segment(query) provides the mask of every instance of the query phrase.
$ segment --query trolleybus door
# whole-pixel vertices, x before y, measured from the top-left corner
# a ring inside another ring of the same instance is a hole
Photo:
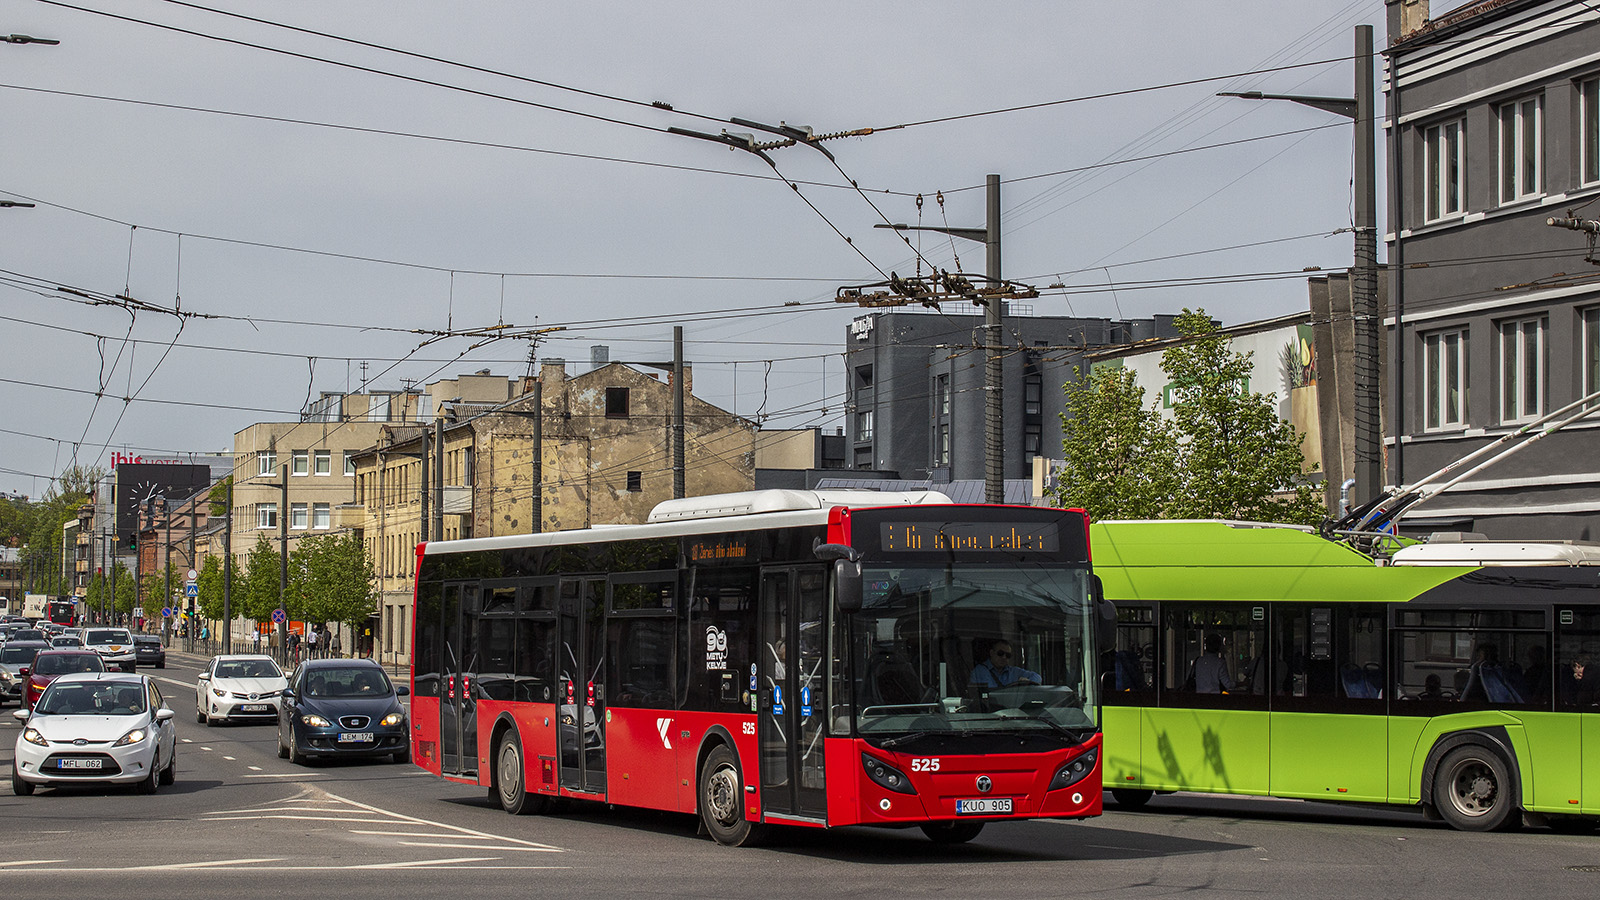
[[[1577,711],[1578,727],[1568,729],[1573,735],[1566,744],[1570,749],[1569,764],[1581,780],[1579,799],[1581,812],[1592,815],[1600,810],[1600,708],[1595,705],[1600,699],[1592,684],[1594,679],[1600,678],[1600,607],[1564,605],[1558,602],[1555,608],[1554,688],[1557,710],[1569,713]],[[1584,669],[1582,682],[1574,679],[1572,663],[1585,657],[1591,661]],[[1540,763],[1540,773],[1547,767]]]
[[[477,735],[475,686],[478,664],[474,638],[481,606],[479,585],[474,584],[447,584],[444,589],[441,629],[442,689],[440,699],[440,751],[442,773],[473,776],[477,770]]]
[[[828,708],[824,696],[827,623],[826,566],[802,566],[762,570],[759,722],[761,801],[764,813],[826,821],[824,770],[823,724]]]
[[[604,681],[604,640],[605,578],[561,578],[558,589],[559,646],[554,664],[558,694],[560,783],[565,789],[599,793],[606,791],[606,691]]]

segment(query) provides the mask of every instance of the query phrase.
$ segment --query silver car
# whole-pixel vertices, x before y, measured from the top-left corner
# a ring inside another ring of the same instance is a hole
[[[131,633],[125,628],[94,627],[86,629],[83,635],[83,646],[98,653],[108,668],[118,667],[129,674],[136,670],[136,653]]]

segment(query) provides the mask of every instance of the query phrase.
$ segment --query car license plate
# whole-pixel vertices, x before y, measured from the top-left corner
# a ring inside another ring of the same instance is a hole
[[[342,743],[361,742],[370,742],[374,740],[374,733],[366,732],[368,733],[341,733],[338,737],[338,742]]]
[[[95,758],[80,759],[78,758],[63,758],[58,760],[58,768],[63,769],[99,769],[103,767],[103,760]]]
[[[1011,798],[978,798],[956,800],[956,811],[958,815],[984,815],[1007,814],[1013,812],[1013,802]]]
[[[245,704],[240,706],[241,713],[265,713],[269,711],[269,706],[265,704]]]

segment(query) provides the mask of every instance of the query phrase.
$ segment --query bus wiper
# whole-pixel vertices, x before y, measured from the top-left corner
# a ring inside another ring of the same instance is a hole
[[[885,748],[889,748],[918,739],[929,736],[930,732],[926,731],[917,731],[908,733],[899,737],[889,739],[881,742],[879,746]]]

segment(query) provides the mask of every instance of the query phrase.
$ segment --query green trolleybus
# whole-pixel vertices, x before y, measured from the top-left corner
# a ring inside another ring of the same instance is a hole
[[[1085,818],[1101,813],[1097,661],[1113,637],[1111,612],[1093,600],[1086,516],[1080,510],[955,505],[938,493],[759,491],[676,500],[657,505],[647,524],[428,543],[419,546],[412,684],[413,760],[437,776],[480,786],[509,813],[529,813],[572,799],[699,814],[712,838],[730,846],[753,842],[771,825],[919,827],[939,843],[969,841],[989,822],[1034,818]]]
[[[1526,819],[1577,830],[1591,828],[1600,814],[1600,671],[1588,662],[1600,653],[1600,544],[1489,541],[1443,534],[1379,560],[1300,528],[1225,522],[1106,522],[1091,527],[1096,570],[1117,610],[1117,645],[1103,660],[1104,783],[1119,804],[1139,807],[1158,792],[1191,791],[1421,806],[1458,829],[1483,831],[1516,827]]]

